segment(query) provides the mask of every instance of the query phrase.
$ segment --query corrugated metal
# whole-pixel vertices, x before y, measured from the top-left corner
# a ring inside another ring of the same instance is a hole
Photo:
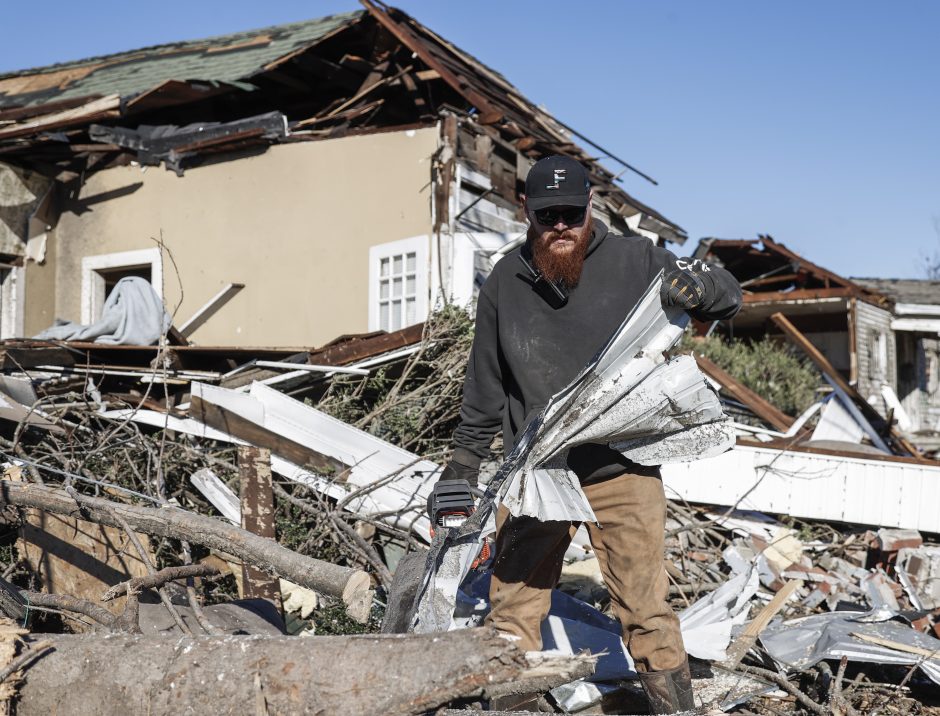
[[[727,505],[803,518],[856,523],[875,526],[910,528],[940,533],[940,470],[938,466],[782,451],[766,448],[737,446],[732,450],[720,456],[694,462],[662,466],[662,473],[668,496],[678,496],[688,501],[718,505]]]
[[[886,382],[897,393],[897,355],[895,337],[891,327],[892,314],[887,310],[877,307],[863,301],[858,301],[856,305],[856,347],[858,362],[858,391],[866,400],[874,396],[872,403],[881,415],[886,415],[886,407],[880,393],[882,381]],[[872,354],[876,348],[879,334],[883,334],[886,345],[886,359],[883,372],[877,370],[877,358]]]

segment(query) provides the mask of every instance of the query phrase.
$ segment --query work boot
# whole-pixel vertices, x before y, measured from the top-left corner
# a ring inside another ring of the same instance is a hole
[[[673,669],[642,673],[638,673],[639,679],[650,703],[650,714],[672,714],[694,709],[694,703],[691,678],[687,659],[680,666]]]

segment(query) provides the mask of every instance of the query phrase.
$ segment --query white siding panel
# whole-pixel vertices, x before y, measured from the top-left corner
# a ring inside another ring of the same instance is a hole
[[[780,451],[767,448],[737,446],[732,451],[716,457],[689,463],[662,466],[662,472],[667,495],[705,504],[734,505],[740,508],[791,515],[795,517],[856,523],[875,526],[911,528],[940,533],[940,466]]]

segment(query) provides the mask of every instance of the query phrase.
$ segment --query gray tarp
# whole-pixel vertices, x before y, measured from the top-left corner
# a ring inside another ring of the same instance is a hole
[[[157,343],[170,327],[171,321],[160,298],[148,281],[140,277],[126,277],[119,280],[105,302],[100,320],[87,326],[72,322],[59,322],[34,337],[43,340],[62,340],[91,341],[107,344],[134,345],[151,345]]]

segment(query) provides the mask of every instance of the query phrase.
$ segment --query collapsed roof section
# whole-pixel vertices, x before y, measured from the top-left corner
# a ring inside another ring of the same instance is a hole
[[[891,302],[885,295],[815,264],[767,235],[759,235],[757,239],[702,239],[693,256],[723,266],[739,280],[744,294],[744,307],[734,321],[736,331],[753,327],[767,328],[770,315],[785,308],[788,316],[804,316],[818,322],[824,314],[841,313],[840,324],[833,330],[844,330],[844,316],[850,300],[854,299],[881,308],[888,308]],[[817,324],[816,330],[826,330],[821,324]]]
[[[179,172],[209,154],[269,146],[273,142],[307,141],[359,133],[433,125],[445,116],[457,116],[461,131],[481,138],[471,143],[462,140],[457,150],[476,165],[492,163],[501,180],[493,182],[492,193],[515,208],[529,164],[540,157],[556,153],[571,156],[587,166],[597,199],[608,216],[676,243],[686,239],[683,229],[618,187],[620,179],[572,140],[578,138],[600,155],[649,178],[530,102],[505,78],[400,11],[373,0],[362,0],[366,10],[220,37],[169,44],[41,68],[0,75],[0,161],[27,167],[64,181],[117,164],[163,162]],[[272,113],[280,113],[288,131],[272,131]]]

